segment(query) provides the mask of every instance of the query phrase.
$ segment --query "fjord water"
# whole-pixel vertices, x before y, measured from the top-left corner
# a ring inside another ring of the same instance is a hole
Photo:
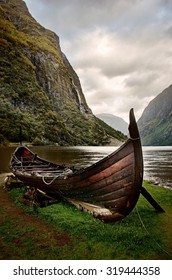
[[[70,147],[48,146],[40,146],[38,147],[31,147],[31,149],[41,157],[60,164],[64,164],[77,167],[77,168],[86,167],[96,162],[109,154],[119,147],[106,146],[100,147],[84,146]],[[172,146],[147,146],[143,147],[144,169],[144,180],[151,180],[155,181],[158,185],[165,186],[172,188]],[[0,173],[4,173],[9,172],[9,165],[10,157],[12,153],[15,149],[15,147],[0,147]]]

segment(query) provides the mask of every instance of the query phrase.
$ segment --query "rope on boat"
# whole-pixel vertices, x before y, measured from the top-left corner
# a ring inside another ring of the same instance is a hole
[[[146,227],[142,219],[138,210],[137,204],[135,208],[136,208],[136,211],[138,215],[139,221],[140,219],[141,224],[146,232],[148,233],[151,238],[151,235],[147,228]],[[158,242],[154,240],[154,244],[155,242],[156,244],[161,250],[167,254],[167,255],[172,256],[172,254],[170,253],[160,246]]]
[[[54,181],[56,179],[61,175],[58,175],[54,177],[50,182],[46,182],[45,180],[45,176],[42,176],[42,178],[43,182],[47,185],[51,185]]]
[[[55,180],[58,178],[65,179],[69,176],[68,175],[74,174],[72,173],[74,172],[70,169],[66,169],[63,173],[59,174],[53,178],[50,182],[46,182],[45,179],[46,176],[42,176],[42,178],[43,182],[47,185],[51,185],[54,181]]]

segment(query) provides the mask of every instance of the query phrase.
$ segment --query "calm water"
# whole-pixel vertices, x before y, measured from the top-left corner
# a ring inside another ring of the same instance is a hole
[[[109,154],[114,151],[118,147],[57,147],[54,146],[50,147],[34,147],[30,148],[35,152],[39,154],[38,155],[51,161],[57,162],[61,164],[67,164],[78,167],[85,167],[90,165],[96,162]],[[172,147],[163,146],[161,147],[143,147],[144,167],[144,179],[153,180],[158,184],[163,186],[167,186],[172,188]],[[14,147],[0,148],[0,173],[5,173],[10,171],[8,166],[9,164],[11,154],[15,149]]]

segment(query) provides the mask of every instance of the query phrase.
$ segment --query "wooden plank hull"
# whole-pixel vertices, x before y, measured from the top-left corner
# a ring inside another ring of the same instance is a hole
[[[131,212],[138,200],[142,186],[143,172],[143,163],[141,146],[139,134],[134,116],[133,109],[130,112],[130,124],[129,128],[130,134],[130,138],[115,152],[89,167],[83,170],[71,170],[43,160],[36,156],[29,150],[25,147],[19,147],[14,154],[11,161],[11,167],[15,176],[26,184],[32,187],[37,188],[45,192],[52,197],[56,197],[60,196],[64,199],[90,213],[94,216],[106,222],[113,222],[122,219]],[[22,149],[27,149],[28,153],[28,157],[22,157],[20,154]]]

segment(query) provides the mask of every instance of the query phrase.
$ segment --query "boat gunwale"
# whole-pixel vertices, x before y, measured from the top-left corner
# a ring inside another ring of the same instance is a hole
[[[128,138],[126,142],[124,143],[116,150],[95,163],[85,168],[82,168],[77,170],[72,174],[70,174],[70,177],[81,175],[86,172],[93,169],[98,166],[105,162],[106,162],[112,158],[122,150],[128,145],[132,142],[132,143],[139,139],[136,139]],[[60,173],[60,169],[62,166],[64,170],[65,169],[65,165],[61,165],[57,163],[50,161],[44,159],[38,156],[37,155],[37,159],[44,162],[44,163],[48,163],[50,166],[48,167],[53,167],[50,165],[54,165],[54,170],[53,168],[54,172],[58,166],[59,169],[59,173]],[[25,173],[25,167],[27,168],[28,167],[27,165],[25,166],[21,166],[18,168],[12,167],[15,171],[16,172],[24,171]],[[22,144],[22,145],[17,148],[16,149],[13,154],[12,157],[19,148],[22,147],[28,150],[34,156],[35,154],[26,146]],[[37,166],[33,166],[33,169],[38,167],[39,169],[39,165]],[[10,166],[12,166],[11,162],[13,161],[11,159]],[[70,166],[66,168],[72,169]],[[23,167],[23,170],[18,170],[19,168],[22,169]],[[32,165],[30,165],[31,169],[32,167]],[[48,170],[44,171],[47,172],[48,172]],[[30,177],[29,173],[28,171],[28,174]],[[128,156],[130,154],[129,152]],[[48,178],[50,178],[49,175]],[[62,172],[63,174],[63,169]],[[19,162],[21,162],[20,160]],[[134,147],[134,144],[133,145]],[[34,164],[34,161],[33,162]]]

